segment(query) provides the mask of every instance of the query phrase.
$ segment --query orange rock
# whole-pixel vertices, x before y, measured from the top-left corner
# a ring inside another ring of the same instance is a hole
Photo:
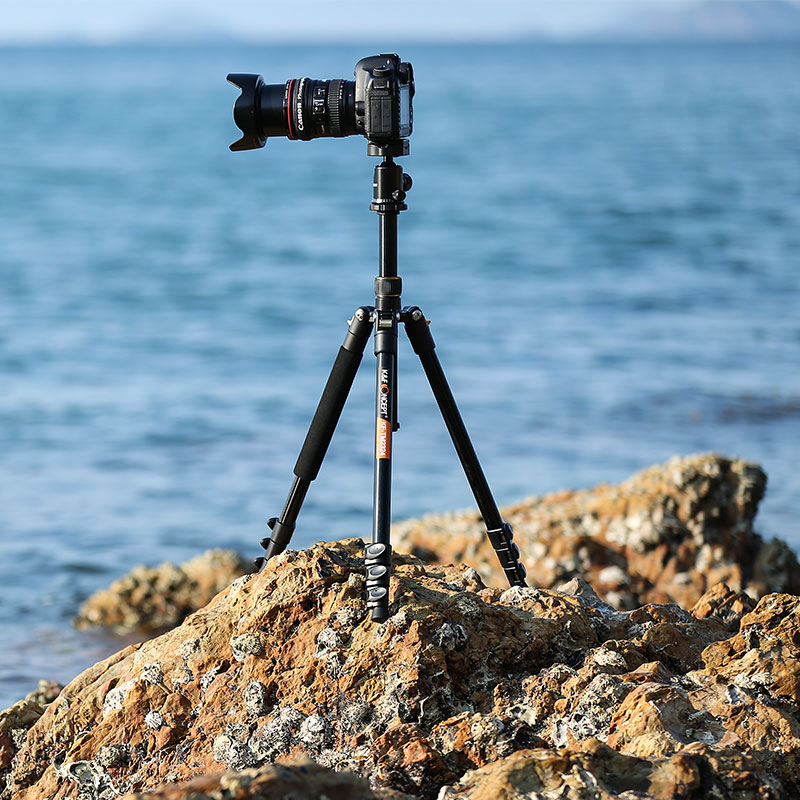
[[[622,755],[598,741],[589,739],[576,751],[535,749],[520,751],[479,770],[466,773],[457,784],[444,788],[438,800],[549,800],[557,796],[561,800],[617,800],[621,796],[647,800],[680,800],[703,797],[734,798],[738,800],[782,800],[796,795],[783,794],[780,786],[747,755],[728,750],[717,752],[704,745],[698,745],[663,758],[645,759]]]
[[[337,773],[322,767],[306,759],[300,758],[293,761],[235,773],[218,773],[198,778],[172,786],[164,786],[152,792],[126,794],[121,800],[212,800],[217,800],[221,797],[231,800],[318,800],[325,797],[329,800],[414,800],[406,795],[391,790],[375,791],[371,790],[367,781],[350,773],[343,772]]]
[[[732,635],[727,611],[742,608],[725,587],[713,587],[700,605],[701,619],[671,603],[618,612],[602,602],[586,583],[576,578],[559,591],[532,588],[482,589],[470,567],[428,566],[409,556],[398,556],[391,582],[389,620],[371,624],[363,597],[362,543],[352,540],[283,553],[258,574],[244,576],[167,634],[124,650],[80,675],[40,712],[6,717],[13,747],[4,763],[5,797],[15,800],[102,799],[132,792],[165,800],[226,796],[239,800],[286,796],[389,797],[396,791],[421,800],[511,798],[611,798],[628,791],[640,798],[740,797],[746,800],[800,797],[800,685],[800,597],[769,595],[741,618],[741,631]],[[299,757],[317,762],[286,771],[274,764]]]
[[[618,486],[601,485],[591,490],[558,493],[517,503],[503,510],[505,519],[511,523],[532,585],[553,588],[577,575],[588,581],[601,598],[616,608],[631,609],[641,604],[674,602],[691,609],[708,589],[723,581],[734,593],[745,593],[756,599],[771,591],[800,592],[800,566],[788,546],[776,540],[765,543],[753,530],[754,517],[766,486],[766,475],[757,465],[715,455],[698,455],[674,460],[642,471]],[[505,581],[477,512],[428,516],[394,526],[394,545],[431,563],[465,563],[475,568],[487,582],[501,586]]]
[[[168,630],[178,624],[189,614],[207,603],[236,578],[252,569],[236,552],[228,550],[214,549],[194,557],[179,566],[166,562],[155,567],[136,566],[128,574],[112,583],[108,588],[96,592],[82,604],[74,621],[77,628],[106,627],[121,633],[136,632],[150,635]]]

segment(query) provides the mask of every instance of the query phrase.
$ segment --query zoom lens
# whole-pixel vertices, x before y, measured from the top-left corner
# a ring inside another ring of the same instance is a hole
[[[355,82],[336,79],[328,81],[312,80],[308,78],[288,80],[284,88],[282,102],[286,110],[286,118],[289,138],[305,140],[321,137],[341,137],[357,133],[355,122]],[[267,99],[266,93],[262,93],[262,98]],[[273,87],[265,86],[265,90]]]
[[[234,120],[245,135],[230,148],[238,150],[262,147],[269,136],[279,136],[302,140],[324,137],[341,137],[357,134],[355,107],[355,82],[337,79],[326,81],[304,78],[288,80],[284,85],[267,85],[259,75],[230,74],[227,79],[243,91],[234,106]]]

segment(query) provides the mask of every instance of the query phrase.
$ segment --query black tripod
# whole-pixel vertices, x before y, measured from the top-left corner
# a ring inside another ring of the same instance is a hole
[[[402,148],[369,144],[368,154],[383,156],[383,161],[375,167],[371,208],[379,214],[380,226],[379,274],[375,280],[375,306],[359,307],[349,322],[348,333],[335,361],[294,469],[295,478],[280,517],[269,519],[271,536],[261,540],[267,554],[256,562],[259,570],[267,560],[285,550],[294,531],[296,520],[310,485],[317,476],[353,382],[367,342],[374,328],[375,352],[377,360],[376,403],[376,437],[372,542],[365,547],[367,603],[374,621],[384,621],[389,617],[388,598],[392,554],[390,540],[391,508],[392,432],[398,429],[396,399],[398,326],[403,323],[414,351],[419,357],[486,526],[488,536],[511,586],[525,586],[525,569],[521,562],[511,527],[501,517],[438,359],[428,323],[419,307],[401,307],[402,280],[397,273],[397,220],[399,212],[407,208],[404,201],[412,180],[392,158],[405,153]]]

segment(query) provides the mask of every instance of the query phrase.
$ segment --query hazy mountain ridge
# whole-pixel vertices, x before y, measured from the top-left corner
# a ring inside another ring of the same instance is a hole
[[[580,14],[573,16],[571,25],[546,25],[541,19],[530,27],[523,25],[513,31],[442,33],[439,39],[434,30],[414,31],[414,24],[399,27],[392,38],[399,44],[495,44],[506,41],[523,43],[584,42],[800,42],[800,0],[619,0],[610,5],[601,23],[600,17],[579,21]],[[180,46],[276,43],[287,44],[344,44],[367,43],[375,36],[355,30],[349,33],[303,29],[289,31],[280,27],[244,30],[213,10],[197,10],[190,16],[166,6],[162,11],[152,14],[144,13],[138,21],[111,31],[74,31],[51,32],[30,40],[6,36],[0,30],[0,47],[35,45],[101,46],[132,45]],[[583,3],[574,3],[574,15]],[[422,20],[412,17],[418,27]]]
[[[660,41],[800,41],[800,4],[787,0],[704,0],[700,2],[677,6],[672,4],[641,9],[628,15],[615,24],[597,32],[589,38]]]

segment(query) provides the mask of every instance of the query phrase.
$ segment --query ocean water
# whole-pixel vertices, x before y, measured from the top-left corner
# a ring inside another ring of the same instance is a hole
[[[184,559],[216,545],[258,555],[265,520],[281,509],[305,430],[353,309],[372,302],[377,260],[377,218],[369,209],[373,166],[362,137],[302,143],[273,138],[263,151],[232,154],[234,89],[223,80],[229,71],[260,72],[274,84],[293,76],[350,77],[354,62],[393,43],[332,47],[41,48],[0,50],[0,573],[0,707],[11,704],[43,678],[65,681],[121,644],[111,636],[74,632],[68,622],[82,599],[137,564]],[[800,80],[798,46],[530,46],[410,46],[399,51],[416,72],[415,129],[404,167],[415,179],[399,228],[405,303],[420,305],[430,318],[442,361],[499,504],[534,494],[619,479],[675,454],[713,450],[759,462],[769,474],[769,491],[759,514],[759,531],[800,546]],[[318,481],[312,487],[292,545],[370,533],[374,364],[369,349]],[[472,505],[472,498],[413,353],[400,344],[400,430],[395,439],[394,518]]]

